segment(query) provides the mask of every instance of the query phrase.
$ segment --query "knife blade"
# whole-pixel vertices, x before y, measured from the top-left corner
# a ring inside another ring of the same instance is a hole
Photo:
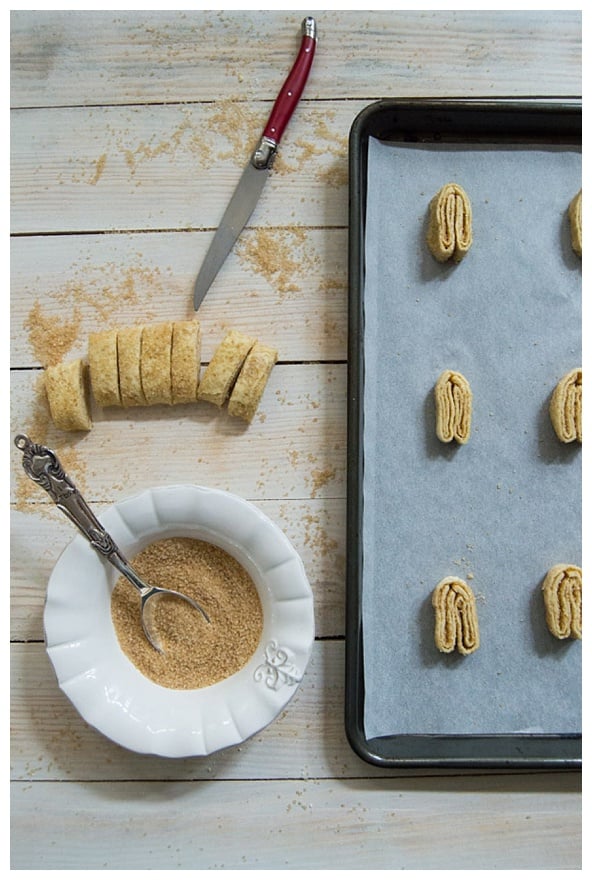
[[[317,42],[316,20],[308,15],[301,24],[302,41],[297,57],[277,97],[261,137],[244,170],[217,229],[198,274],[194,288],[194,310],[198,309],[225,260],[250,217],[256,205],[273,164],[279,143],[286,127],[300,99],[311,69]]]

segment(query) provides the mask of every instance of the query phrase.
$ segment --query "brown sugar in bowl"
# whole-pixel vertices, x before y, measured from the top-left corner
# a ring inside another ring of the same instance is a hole
[[[299,685],[309,661],[314,640],[314,613],[312,592],[299,556],[282,531],[254,505],[228,492],[190,485],[153,488],[113,505],[100,519],[129,560],[160,542],[210,547],[210,561],[228,556],[256,589],[261,617],[257,640],[247,647],[245,660],[209,684],[207,676],[202,686],[163,684],[151,679],[125,651],[113,625],[111,596],[119,577],[116,571],[99,557],[82,536],[76,536],[61,555],[49,580],[44,617],[47,650],[61,688],[87,722],[113,741],[133,751],[169,757],[204,756],[242,742],[272,722],[292,698]],[[232,651],[232,639],[221,639],[216,650]]]

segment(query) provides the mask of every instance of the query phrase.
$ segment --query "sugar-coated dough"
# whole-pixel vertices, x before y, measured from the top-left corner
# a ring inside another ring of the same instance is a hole
[[[87,367],[81,359],[49,366],[45,372],[45,388],[51,416],[55,426],[62,430],[69,431],[89,431],[92,427],[92,421],[90,409],[87,379]]]
[[[171,372],[172,400],[173,404],[187,403],[196,401],[198,388],[201,359],[201,329],[200,322],[196,320],[173,322],[171,360]]]
[[[92,393],[97,403],[101,406],[121,406],[121,399],[119,385],[118,355],[117,348],[117,329],[109,329],[102,331],[94,332],[89,335],[88,356]]]
[[[571,638],[576,639],[582,639],[582,571],[579,566],[567,564],[560,564],[551,568],[548,572],[543,583],[543,594],[547,627],[552,634],[559,639]]]
[[[435,613],[435,621],[434,636],[435,644],[439,651],[446,653],[450,653],[455,650],[464,655],[471,654],[479,648],[480,642],[478,619],[475,598],[471,589],[464,581],[456,577],[446,577],[435,588],[432,595],[432,603]]]
[[[143,325],[140,364],[142,388],[147,405],[172,404],[171,369],[172,322]]]
[[[470,437],[472,416],[472,394],[470,386],[467,380],[461,373],[451,370],[445,370],[440,375],[434,389],[436,418],[436,433],[441,442],[447,443],[453,440],[462,445],[466,443]]]
[[[231,415],[243,418],[246,422],[251,422],[256,412],[265,389],[270,374],[278,358],[278,352],[274,349],[257,342],[253,346],[246,358],[235,384],[229,400],[228,410]]]
[[[451,182],[442,187],[430,202],[429,211],[427,242],[429,249],[437,261],[444,262],[451,259],[455,262],[460,262],[469,250],[472,244],[472,209],[470,201],[464,189],[458,184]]]
[[[198,398],[221,407],[225,402],[242,366],[244,361],[256,340],[237,331],[230,330],[216,350],[202,377],[198,391]]]
[[[552,425],[559,440],[564,443],[569,443],[575,441],[582,443],[582,368],[576,368],[563,376],[554,389],[550,403],[549,412]]]
[[[568,213],[570,224],[571,240],[572,248],[578,256],[582,257],[582,191],[580,190],[572,200],[569,206]]]
[[[119,382],[121,402],[122,407],[145,405],[146,401],[142,387],[140,367],[142,329],[141,325],[118,328],[118,342],[117,346],[118,356]]]

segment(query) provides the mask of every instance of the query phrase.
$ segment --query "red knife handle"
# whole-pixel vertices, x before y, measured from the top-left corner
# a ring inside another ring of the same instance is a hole
[[[303,92],[313,62],[316,46],[316,24],[314,18],[308,17],[302,21],[302,43],[296,60],[275,102],[262,136],[278,144]]]

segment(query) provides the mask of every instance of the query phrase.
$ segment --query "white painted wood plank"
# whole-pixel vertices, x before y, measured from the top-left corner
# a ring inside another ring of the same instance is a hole
[[[259,102],[245,103],[226,100],[207,104],[131,107],[64,108],[16,110],[11,113],[11,232],[17,233],[211,229],[216,227],[266,122],[269,107]],[[347,140],[353,119],[369,102],[351,101],[323,103],[303,102],[294,115],[278,151],[278,158],[248,225],[253,226],[343,226],[347,224]]]
[[[227,490],[253,500],[278,499],[344,498],[346,462],[346,369],[344,364],[279,364],[273,369],[256,416],[250,425],[203,401],[188,405],[101,409],[94,406],[94,426],[87,434],[59,432],[50,421],[42,384],[42,371],[12,371],[11,376],[11,434],[27,433],[34,442],[40,442],[54,449],[90,501],[111,501],[153,486],[188,482]],[[21,454],[13,445],[11,451],[11,501],[21,504],[38,500],[42,491],[22,473]]]
[[[61,358],[87,357],[88,335],[101,327],[193,318],[193,283],[211,238],[211,232],[183,233],[49,236],[13,238],[11,244],[11,367],[44,366],[54,354],[54,345],[59,332]],[[345,360],[347,345],[347,231],[343,229],[291,229],[246,230],[215,280],[197,315],[202,325],[202,359],[206,363],[230,326],[260,338],[278,349],[280,361]],[[48,335],[40,331],[47,326],[54,328]]]
[[[316,634],[320,637],[339,636],[344,634],[345,562],[345,499],[318,498],[306,500],[291,500],[281,501],[257,499],[256,505],[282,529],[301,557],[314,594]],[[22,641],[43,640],[42,614],[48,580],[59,555],[75,535],[73,525],[49,501],[39,496],[38,502],[15,507],[11,513],[10,569],[11,573],[11,638]],[[99,503],[93,506],[99,518],[108,505]]]
[[[59,689],[43,644],[13,644],[11,651],[11,721],[13,742],[11,752],[11,779],[26,781],[75,781],[176,780],[365,777],[385,774],[358,758],[348,745],[345,734],[343,712],[344,670],[344,641],[317,641],[302,683],[285,709],[268,727],[243,744],[205,758],[175,760],[136,754],[113,743],[86,723]]]
[[[266,11],[264,20],[257,11],[23,11],[12,12],[12,106],[200,101],[239,96],[244,100],[273,100],[296,53],[303,12]],[[308,98],[409,96],[542,95],[581,95],[581,13],[577,10],[443,10],[341,11],[318,12],[319,47],[306,92]]]
[[[580,869],[581,865],[580,798],[572,775],[494,778],[474,777],[439,780],[306,780],[225,782],[85,783],[13,783],[12,864],[13,869],[212,869],[289,869],[488,870]]]

